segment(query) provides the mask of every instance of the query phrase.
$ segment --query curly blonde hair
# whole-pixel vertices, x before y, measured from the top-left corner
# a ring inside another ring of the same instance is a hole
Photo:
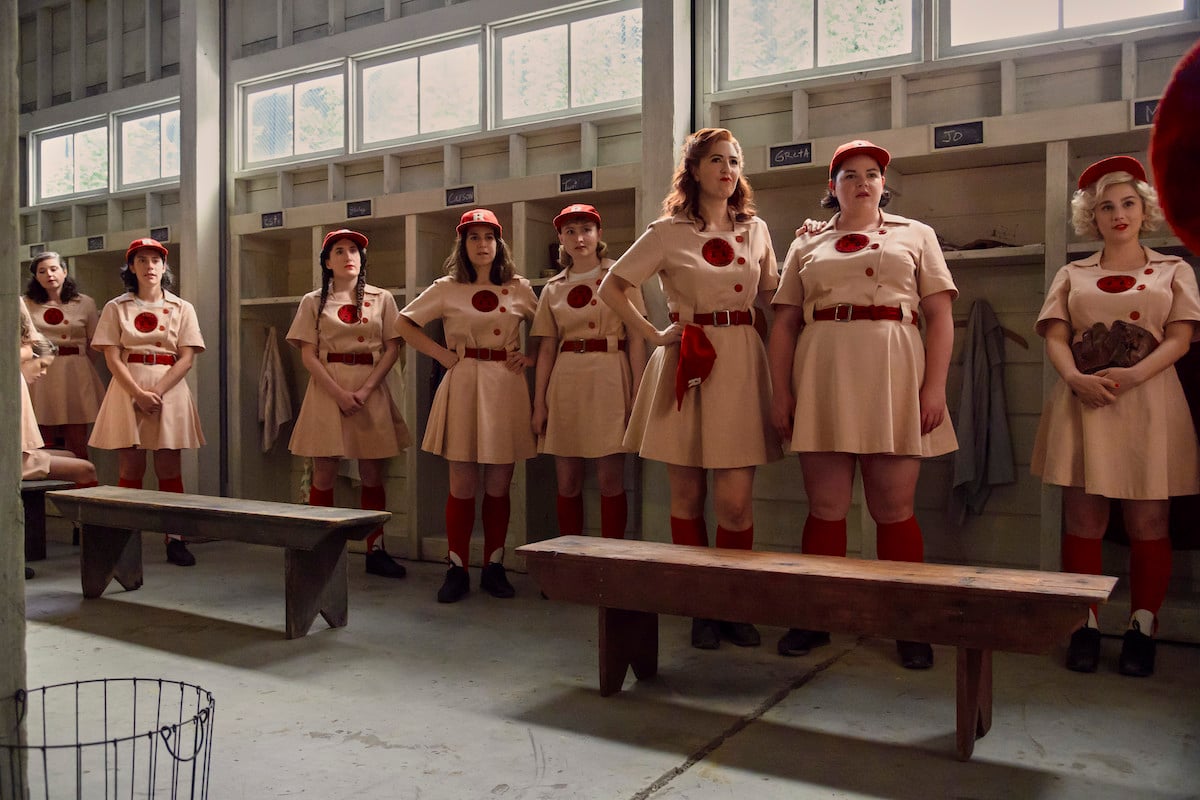
[[[1071,202],[1071,220],[1075,233],[1082,236],[1089,235],[1099,239],[1100,234],[1095,222],[1095,208],[1105,191],[1112,186],[1125,183],[1132,184],[1143,203],[1143,218],[1140,233],[1159,229],[1165,220],[1160,206],[1156,190],[1146,182],[1136,179],[1131,173],[1121,171],[1104,174],[1093,184],[1075,192]]]

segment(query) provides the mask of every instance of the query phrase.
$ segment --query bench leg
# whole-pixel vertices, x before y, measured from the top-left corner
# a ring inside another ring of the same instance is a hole
[[[143,580],[142,543],[140,531],[135,531],[85,524],[82,531],[80,555],[82,591],[85,598],[96,598],[101,596],[113,578],[128,592],[142,587]]]
[[[31,492],[22,492],[24,512],[25,557],[26,561],[38,561],[46,558],[46,542],[44,492]]]
[[[973,752],[975,741],[985,735],[991,727],[992,707],[992,651],[959,647],[957,651],[957,674],[956,678],[957,702],[956,744],[959,759],[963,761],[969,760]]]
[[[657,672],[658,623],[657,614],[600,607],[599,612],[599,641],[600,691],[602,696],[608,696],[621,691],[628,668],[632,666],[635,675],[639,680],[652,678]]]
[[[309,630],[318,612],[331,628],[344,627],[348,621],[348,569],[345,540],[338,536],[332,536],[310,551],[288,548],[285,552],[286,635],[288,639],[303,637]]]

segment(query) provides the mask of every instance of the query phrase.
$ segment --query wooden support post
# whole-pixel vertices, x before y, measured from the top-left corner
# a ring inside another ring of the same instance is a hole
[[[971,758],[976,740],[986,734],[991,727],[992,705],[992,651],[960,647],[957,651],[956,700],[957,715],[956,732],[956,747],[959,760],[966,761]]]
[[[80,552],[82,592],[85,598],[93,599],[101,596],[110,582],[114,579],[127,591],[134,591],[143,585],[142,543],[140,531],[136,531],[85,524],[81,534],[81,548]]]
[[[652,613],[599,607],[599,656],[600,690],[602,696],[609,696],[621,691],[628,668],[632,666],[635,676],[641,681],[655,676],[657,672],[658,634],[658,616]]]
[[[306,635],[319,612],[330,627],[344,627],[348,621],[348,569],[345,538],[339,535],[332,535],[311,551],[287,548],[285,554],[285,626],[287,639],[299,638]]]

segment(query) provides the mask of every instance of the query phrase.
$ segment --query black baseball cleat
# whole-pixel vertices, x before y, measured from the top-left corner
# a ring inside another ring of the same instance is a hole
[[[808,654],[812,649],[829,644],[831,640],[829,632],[791,628],[778,640],[777,649],[780,655],[789,656],[802,656]]]
[[[442,603],[452,603],[457,602],[466,596],[470,590],[469,574],[465,568],[457,566],[451,566],[446,573],[444,582],[437,594],[437,602]]]
[[[395,560],[383,548],[377,548],[367,552],[365,560],[365,569],[368,574],[398,579],[406,577],[406,568]]]
[[[178,539],[168,539],[166,546],[166,550],[167,560],[172,564],[183,567],[190,567],[196,565],[196,560],[183,541]]]
[[[515,597],[515,589],[508,580],[504,566],[496,561],[485,565],[481,573],[480,588],[496,598],[508,599]]]

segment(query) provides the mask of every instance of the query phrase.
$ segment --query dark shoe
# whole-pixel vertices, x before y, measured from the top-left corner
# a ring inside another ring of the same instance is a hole
[[[761,637],[755,626],[749,623],[721,621],[718,623],[720,636],[724,639],[739,647],[755,647],[761,645]]]
[[[508,580],[504,566],[496,561],[486,565],[481,572],[480,587],[494,597],[504,599],[513,598],[515,594],[515,589]]]
[[[692,623],[691,640],[692,646],[697,649],[714,650],[719,648],[720,640],[719,622],[711,619],[694,618]]]
[[[453,603],[459,601],[469,593],[470,587],[469,574],[465,568],[457,566],[451,566],[446,573],[444,582],[437,594],[437,602],[442,603]]]
[[[933,652],[931,646],[925,643],[897,640],[896,644],[902,666],[906,669],[918,670],[931,668],[933,664]]]
[[[1153,675],[1156,652],[1156,643],[1154,639],[1144,634],[1137,627],[1129,629],[1125,632],[1118,665],[1119,672],[1123,675],[1135,677],[1147,677]]]
[[[406,574],[406,568],[393,559],[382,547],[366,552],[366,573],[391,578],[404,578]]]
[[[25,566],[25,579],[27,580],[31,579],[35,577],[35,572],[30,566]]]
[[[182,540],[174,539],[168,539],[166,547],[167,560],[171,563],[183,567],[190,567],[196,565],[196,559]]]
[[[829,644],[831,640],[829,632],[791,628],[778,640],[777,649],[780,655],[789,656],[802,656],[807,654],[814,648]]]
[[[1098,628],[1084,627],[1077,630],[1072,634],[1066,657],[1066,666],[1069,670],[1085,673],[1095,673],[1098,667],[1101,647],[1101,635]]]

